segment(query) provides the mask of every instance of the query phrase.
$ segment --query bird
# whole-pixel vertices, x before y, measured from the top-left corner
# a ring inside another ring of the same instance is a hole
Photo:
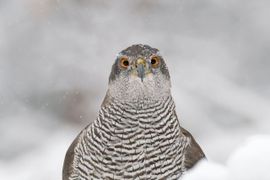
[[[82,130],[70,146],[67,151],[64,162],[62,176],[62,180],[69,180],[112,179],[116,180],[125,179],[178,179],[184,175],[186,171],[193,167],[198,161],[205,158],[205,155],[201,148],[190,133],[181,126],[177,115],[174,101],[171,94],[171,83],[169,71],[159,50],[144,44],[134,44],[117,54],[110,73],[108,87],[105,97],[101,105],[97,118]]]

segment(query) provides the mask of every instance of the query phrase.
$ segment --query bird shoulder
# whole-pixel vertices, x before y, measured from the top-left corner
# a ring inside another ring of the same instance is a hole
[[[89,125],[81,131],[73,141],[71,145],[69,147],[66,153],[63,166],[62,174],[63,180],[68,180],[72,173],[74,168],[73,169],[74,164],[75,154],[75,150],[77,146],[80,142],[81,137],[86,129]]]
[[[190,139],[190,142],[187,147],[185,153],[185,159],[184,164],[185,162],[185,168],[188,169],[192,168],[198,161],[206,157],[199,145],[195,140],[191,134],[185,129],[181,127],[182,134],[189,139]]]

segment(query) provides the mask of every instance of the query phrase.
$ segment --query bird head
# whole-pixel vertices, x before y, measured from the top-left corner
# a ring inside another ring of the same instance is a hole
[[[168,69],[163,58],[160,54],[158,50],[147,45],[137,44],[139,45],[133,45],[125,49],[118,54],[114,63],[112,69],[109,80],[109,95],[116,98],[121,98],[126,100],[142,98],[159,98],[170,94],[170,77]]]

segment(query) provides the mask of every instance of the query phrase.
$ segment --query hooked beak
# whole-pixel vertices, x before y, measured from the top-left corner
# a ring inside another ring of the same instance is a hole
[[[145,76],[145,70],[146,64],[146,60],[145,60],[141,58],[139,58],[136,62],[136,69],[137,67],[138,76],[141,80],[142,83]]]

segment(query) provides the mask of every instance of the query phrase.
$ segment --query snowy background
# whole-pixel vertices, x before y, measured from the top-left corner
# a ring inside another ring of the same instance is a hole
[[[270,123],[270,20],[270,0],[226,0],[158,0],[136,0],[132,1],[120,0],[0,0],[0,166],[0,179],[18,180],[61,180],[62,164],[66,150],[79,131],[95,118],[106,91],[109,73],[116,54],[123,49],[135,43],[144,43],[160,49],[167,62],[172,78],[172,90],[182,125],[192,133],[204,150],[210,162],[200,164],[188,178],[204,176],[199,172],[215,171],[219,178],[223,176],[229,178],[235,168],[240,175],[250,171],[240,168],[237,158],[244,158],[243,164],[254,163],[249,157],[258,154],[254,148],[258,144],[260,150],[269,145]],[[270,162],[270,157],[264,156],[270,151],[262,151],[260,158]],[[239,151],[247,153],[239,157]]]

